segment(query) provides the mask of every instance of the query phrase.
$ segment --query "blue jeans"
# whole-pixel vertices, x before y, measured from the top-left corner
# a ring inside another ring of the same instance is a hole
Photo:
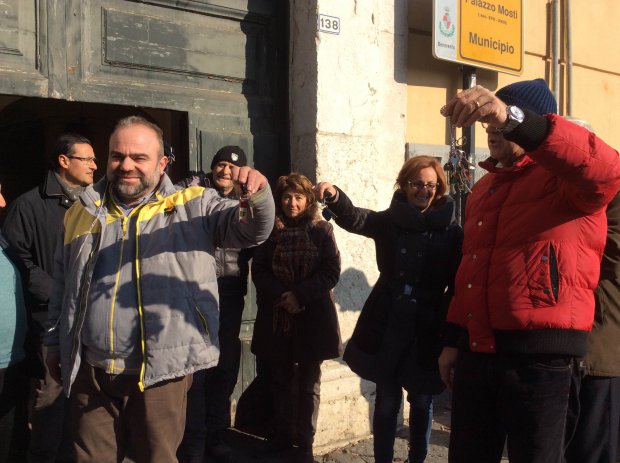
[[[506,440],[510,463],[564,463],[565,432],[570,402],[571,388],[579,359],[568,356],[539,354],[485,354],[460,351],[455,369],[449,454],[449,463],[498,463],[501,459]]]
[[[392,463],[397,424],[397,418],[402,402],[402,387],[396,383],[385,382],[376,385],[376,393],[375,406],[373,418],[374,452],[376,463]],[[428,394],[417,394],[409,392],[407,399],[410,403],[409,426],[410,434],[408,459],[410,463],[423,463],[427,454],[431,431],[433,410],[432,406],[433,396]]]

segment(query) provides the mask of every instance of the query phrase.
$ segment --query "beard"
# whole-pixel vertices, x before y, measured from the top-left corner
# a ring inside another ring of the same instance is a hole
[[[156,171],[151,177],[140,174],[133,174],[138,176],[139,182],[136,184],[129,184],[123,183],[122,176],[119,175],[119,171],[115,170],[109,177],[113,192],[115,193],[117,197],[127,203],[134,202],[144,197],[153,191],[159,183],[161,177]]]

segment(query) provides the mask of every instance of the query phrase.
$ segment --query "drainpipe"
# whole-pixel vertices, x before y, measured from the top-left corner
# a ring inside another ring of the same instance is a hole
[[[572,53],[572,40],[571,17],[571,0],[566,0],[566,36],[567,58],[567,115],[572,116],[572,106],[573,84],[573,78],[572,74],[573,70]]]
[[[553,0],[552,29],[552,49],[553,47],[552,56],[553,92],[559,107],[560,103],[559,98],[560,89],[559,76],[559,57],[560,35],[560,0]]]

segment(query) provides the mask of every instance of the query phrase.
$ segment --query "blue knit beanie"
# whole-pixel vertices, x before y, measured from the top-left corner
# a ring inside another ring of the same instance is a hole
[[[527,109],[535,112],[541,115],[552,113],[557,114],[557,103],[553,95],[546,84],[545,80],[538,78],[539,79],[517,82],[506,86],[497,91],[495,95],[508,105],[515,105],[522,109]]]

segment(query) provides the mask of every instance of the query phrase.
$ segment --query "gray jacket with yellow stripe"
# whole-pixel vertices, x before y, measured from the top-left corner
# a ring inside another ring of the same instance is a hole
[[[162,381],[182,376],[216,365],[219,357],[218,326],[219,319],[218,296],[214,251],[216,247],[244,248],[258,245],[268,238],[274,224],[274,202],[269,187],[254,193],[250,200],[253,211],[245,223],[239,223],[238,201],[220,198],[215,190],[196,186],[177,190],[165,174],[154,196],[144,204],[137,207],[128,217],[136,221],[131,234],[125,233],[125,219],[119,219],[114,202],[109,196],[107,181],[103,179],[87,189],[64,216],[64,245],[56,255],[54,288],[49,307],[48,330],[44,341],[52,350],[59,347],[64,388],[68,396],[83,357],[82,332],[86,312],[89,308],[91,282],[97,259],[113,241],[136,240],[127,248],[135,252],[132,281],[120,281],[118,277],[110,292],[114,295],[122,284],[135,285],[137,304],[135,315],[139,330],[138,348],[142,359],[138,383],[142,389]],[[102,316],[101,332],[112,332],[113,307],[108,321]],[[115,355],[111,351],[111,365]],[[115,325],[113,330],[124,329]]]

